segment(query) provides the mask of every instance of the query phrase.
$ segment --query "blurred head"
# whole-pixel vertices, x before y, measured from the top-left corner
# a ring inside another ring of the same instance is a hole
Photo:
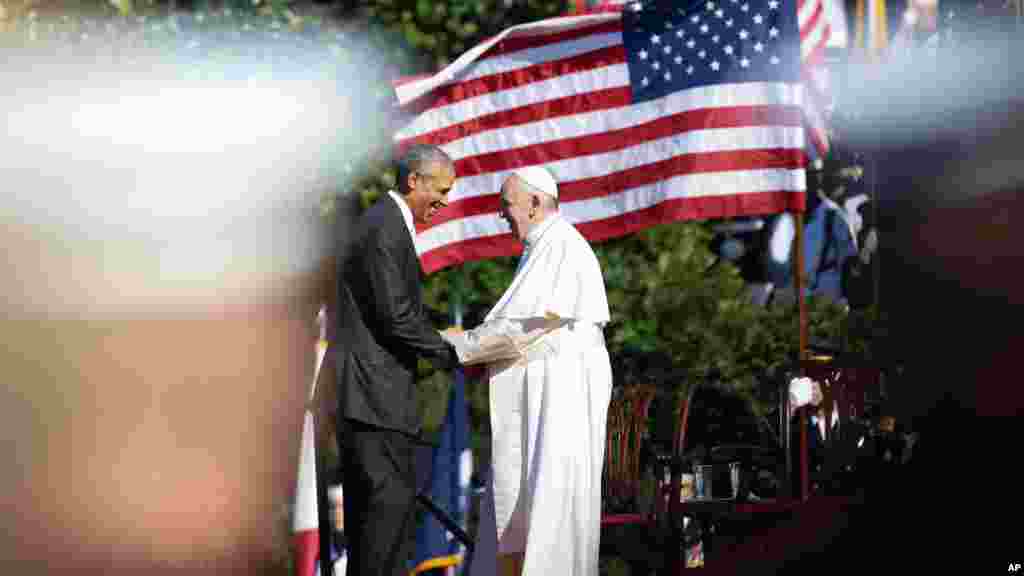
[[[500,192],[500,217],[510,225],[513,234],[519,241],[525,241],[531,229],[558,210],[557,183],[547,170],[539,167],[518,170],[506,178]]]
[[[399,192],[404,197],[412,212],[415,222],[422,224],[429,223],[437,212],[448,205],[448,194],[455,184],[455,173],[454,164],[450,157],[438,147],[427,145],[417,145],[412,147],[399,159],[397,168],[398,174]]]
[[[1018,56],[1024,48],[1019,34],[995,28],[999,24],[965,22],[955,40],[928,53],[895,58],[875,70],[851,68],[844,95],[849,113],[844,129],[849,147],[863,152],[876,206],[866,212],[874,217],[877,263],[878,311],[885,327],[875,339],[883,363],[902,367],[898,385],[886,386],[891,415],[914,428],[932,421],[930,429],[945,433],[947,422],[959,422],[964,414],[1013,415],[1024,407],[1024,396],[1018,390],[998,385],[1001,375],[1019,370],[1024,285],[1016,271],[1024,262],[1024,226],[1019,225],[1024,211],[1024,116],[1024,64]]]
[[[289,538],[279,512],[292,498],[304,393],[309,380],[314,333],[300,317],[312,308],[294,300],[219,310],[198,308],[178,319],[17,320],[0,325],[0,336],[8,343],[0,353],[0,363],[11,378],[0,387],[0,433],[20,440],[15,452],[3,454],[11,469],[0,474],[0,500],[10,512],[0,523],[6,538],[0,538],[0,574],[41,574],[253,574],[253,566],[284,566]],[[71,554],[53,554],[54,533]]]
[[[177,35],[138,19],[79,18],[73,9],[66,16],[91,33],[68,36],[56,16],[41,14],[32,29],[37,41],[4,43],[5,72],[18,90],[0,90],[0,152],[9,189],[0,195],[0,242],[8,255],[0,288],[0,437],[14,439],[0,450],[0,575],[248,575],[286,572],[304,410],[315,363],[322,260],[330,254],[329,221],[322,212],[328,191],[349,189],[347,172],[380,140],[373,82],[352,81],[381,66],[351,33],[351,44],[323,28],[324,42],[245,17],[250,33],[238,41],[226,37],[233,24],[183,28]],[[348,221],[350,208],[338,203],[337,222]],[[12,33],[30,27],[8,17]],[[357,56],[340,63],[335,49]],[[319,390],[331,395],[326,374]]]

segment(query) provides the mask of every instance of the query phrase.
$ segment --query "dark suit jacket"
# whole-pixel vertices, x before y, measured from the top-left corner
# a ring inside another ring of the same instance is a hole
[[[398,206],[387,194],[361,216],[347,246],[343,247],[339,270],[338,325],[336,352],[340,417],[417,436],[420,426],[416,406],[414,386],[418,357],[426,357],[438,366],[447,369],[455,366],[457,357],[453,349],[428,322],[422,302],[421,269],[413,243]]]

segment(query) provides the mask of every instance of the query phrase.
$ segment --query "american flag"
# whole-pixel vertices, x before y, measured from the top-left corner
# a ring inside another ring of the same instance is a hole
[[[735,217],[803,209],[805,188],[801,72],[801,48],[795,0],[710,0],[681,7],[635,3],[582,15],[550,19],[513,27],[468,51],[438,74],[397,85],[398,102],[417,114],[395,135],[399,149],[417,142],[439,144],[455,159],[458,181],[450,196],[451,206],[419,231],[417,246],[425,272],[468,261],[517,254],[521,248],[498,216],[498,189],[510,169],[539,163],[551,170],[559,182],[561,211],[591,242],[620,236],[660,223],[679,220]]]
[[[825,111],[830,105],[831,98],[828,69],[825,65],[824,57],[826,48],[832,36],[832,5],[838,3],[838,13],[842,15],[842,0],[797,0],[798,19],[801,45],[801,58],[806,94],[804,104],[805,122],[810,142],[813,148],[808,148],[810,153],[825,156],[830,148]],[[573,10],[579,15],[596,9],[621,7],[629,3],[629,0],[574,0]],[[841,34],[845,27],[845,22],[838,22]]]

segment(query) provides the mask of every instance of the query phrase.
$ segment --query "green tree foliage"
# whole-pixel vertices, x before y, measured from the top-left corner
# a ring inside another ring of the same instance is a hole
[[[799,343],[799,316],[795,307],[784,305],[761,307],[752,304],[740,273],[732,264],[717,259],[710,249],[711,233],[707,223],[688,222],[662,225],[598,246],[597,251],[603,267],[613,319],[607,331],[610,350],[616,356],[631,348],[660,353],[671,359],[677,381],[669,384],[681,395],[692,382],[712,382],[753,400],[767,374],[776,373],[792,365],[797,356]],[[833,342],[844,313],[840,306],[812,298],[809,303],[810,338]],[[647,376],[635,372],[631,377],[644,380]]]
[[[451,0],[447,2],[437,2],[430,0],[367,0],[349,5],[351,10],[371,26],[380,42],[378,46],[389,52],[389,56],[399,63],[405,73],[427,73],[437,71],[479,42],[512,25],[565,14],[569,4],[564,0]]]

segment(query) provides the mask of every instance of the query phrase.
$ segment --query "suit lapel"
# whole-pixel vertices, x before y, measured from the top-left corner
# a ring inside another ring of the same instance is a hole
[[[403,270],[410,293],[417,303],[419,302],[419,287],[424,276],[415,245],[407,227],[400,208],[397,204],[395,199],[388,194],[386,200],[390,208],[391,217],[390,222],[391,233],[397,234],[402,238],[401,242],[405,249]]]

